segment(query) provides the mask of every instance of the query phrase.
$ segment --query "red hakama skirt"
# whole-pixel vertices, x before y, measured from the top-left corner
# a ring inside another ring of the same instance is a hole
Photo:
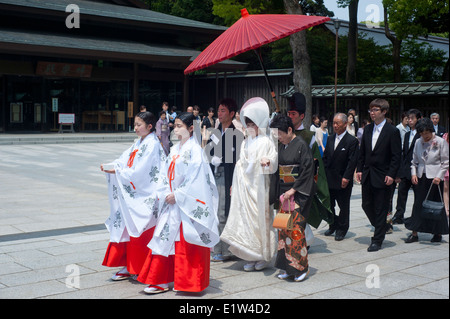
[[[143,283],[151,285],[157,285],[174,282],[174,289],[179,291],[190,292],[201,292],[209,286],[210,264],[210,248],[194,245],[186,242],[183,235],[182,226],[180,226],[180,241],[175,242],[175,255],[171,255],[167,257],[159,255],[152,255],[151,250],[148,254],[137,280]]]
[[[110,242],[107,248],[102,265],[109,267],[127,267],[128,272],[131,274],[139,274],[142,267],[150,250],[147,246],[152,238],[155,227],[154,227],[144,232],[140,237],[130,237],[130,241],[118,243]]]

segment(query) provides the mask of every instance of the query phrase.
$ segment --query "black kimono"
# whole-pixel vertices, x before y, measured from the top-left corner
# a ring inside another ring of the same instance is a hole
[[[316,185],[314,181],[314,162],[311,150],[304,140],[298,136],[286,146],[280,143],[278,151],[278,158],[279,170],[272,176],[271,183],[271,203],[275,203],[279,201],[279,196],[293,187],[296,191],[294,198],[297,205],[293,213],[294,226],[292,230],[279,230],[278,237],[278,251],[275,266],[280,269],[285,270],[288,275],[299,276],[308,270],[307,247],[305,236],[305,232],[306,222],[311,205],[312,197],[316,190]]]

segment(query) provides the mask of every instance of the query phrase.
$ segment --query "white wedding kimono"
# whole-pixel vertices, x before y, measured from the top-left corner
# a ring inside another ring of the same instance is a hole
[[[267,102],[258,96],[248,100],[241,108],[240,117],[243,126],[248,134],[249,130],[244,119],[249,118],[259,129],[259,134],[253,139],[250,133],[241,146],[240,158],[235,167],[233,177],[230,210],[226,225],[221,235],[221,240],[229,244],[229,250],[238,257],[247,261],[270,261],[276,252],[277,238],[276,230],[272,227],[273,219],[273,209],[269,204],[269,190],[270,186],[269,175],[277,170],[278,160],[276,144],[268,128],[270,112]],[[270,167],[262,168],[260,162],[263,157],[270,161]]]
[[[110,242],[129,242],[130,236],[138,237],[145,231],[155,226],[158,212],[158,202],[156,194],[159,176],[161,160],[165,160],[166,158],[164,151],[155,133],[151,133],[145,137],[143,141],[140,138],[116,160],[111,164],[114,164],[115,174],[106,173],[110,206],[110,215],[105,224],[110,234]]]
[[[248,137],[241,146],[240,158],[235,167],[233,178],[230,210],[226,225],[221,235],[221,240],[229,244],[229,250],[236,256],[247,261],[270,261],[276,252],[277,237],[275,229],[272,227],[273,219],[273,209],[269,204],[269,188],[270,184],[269,175],[277,166],[277,151],[274,142],[268,136],[260,135],[255,138]],[[261,168],[260,161],[263,157],[270,160],[272,169]]]
[[[185,241],[191,244],[211,248],[219,242],[218,221],[217,215],[218,203],[218,194],[213,175],[203,150],[193,136],[183,144],[179,144],[173,147],[161,172],[158,196],[160,200],[159,207],[159,216],[153,237],[148,246],[152,250],[152,254],[166,256],[175,255],[175,242],[180,240],[180,228],[181,224]],[[165,204],[165,197],[173,192],[176,204]]]

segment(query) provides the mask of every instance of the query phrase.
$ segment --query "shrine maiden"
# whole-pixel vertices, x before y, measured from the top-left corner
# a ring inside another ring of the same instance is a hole
[[[150,285],[144,291],[148,293],[158,293],[168,291],[170,282],[174,282],[174,291],[201,292],[209,285],[210,259],[210,249],[219,242],[217,211],[218,207],[218,194],[213,175],[202,148],[192,135],[194,116],[189,113],[182,113],[175,119],[174,132],[180,141],[170,152],[164,171],[162,171],[158,196],[160,200],[158,220],[153,237],[148,246],[151,250],[137,280]]]
[[[122,280],[139,273],[149,250],[147,244],[151,240],[158,212],[158,203],[156,192],[160,169],[161,158],[165,159],[165,154],[158,139],[154,133],[156,120],[153,114],[149,112],[141,112],[136,115],[134,127],[138,137],[132,146],[125,151],[118,159],[111,163],[101,165],[101,170],[105,172],[108,184],[108,191],[110,206],[110,215],[105,223],[110,235],[110,241],[102,265],[110,267],[125,267],[112,277],[113,280]]]

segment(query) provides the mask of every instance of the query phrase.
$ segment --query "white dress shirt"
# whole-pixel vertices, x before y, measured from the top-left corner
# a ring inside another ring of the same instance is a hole
[[[381,131],[383,128],[386,122],[386,119],[384,119],[381,123],[377,125],[374,122],[374,126],[372,140],[372,150],[373,150],[375,146]]]
[[[347,132],[348,131],[345,131],[339,135],[336,134],[335,142],[334,147],[335,151],[336,149],[336,148],[339,143]]]
[[[409,147],[410,149],[411,145],[416,133],[416,130],[415,129],[410,131],[409,143]]]

